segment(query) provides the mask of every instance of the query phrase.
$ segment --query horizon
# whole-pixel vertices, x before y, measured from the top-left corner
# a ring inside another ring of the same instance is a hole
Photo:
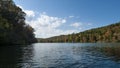
[[[55,36],[64,35],[75,33],[78,33],[87,30],[104,26],[115,23],[120,21],[120,13],[119,15],[120,10],[118,6],[120,6],[119,2],[120,2],[119,0],[96,0],[90,0],[92,1],[86,0],[67,0],[54,0],[50,1],[46,0],[38,0],[40,1],[34,0],[35,1],[31,0],[28,4],[28,0],[14,0],[15,4],[21,8],[26,14],[26,23],[33,27],[35,31],[35,34],[36,38],[47,38]]]

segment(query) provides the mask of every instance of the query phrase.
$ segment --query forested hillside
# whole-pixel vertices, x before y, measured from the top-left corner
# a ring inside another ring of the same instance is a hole
[[[86,31],[75,34],[73,33],[74,34],[64,35],[58,36],[45,39],[38,39],[39,42],[78,42],[82,43],[87,42],[120,42],[120,22],[106,26],[102,27],[89,30],[86,30]]]
[[[33,32],[34,32],[34,31],[32,27],[26,24],[25,23],[25,15],[26,15],[22,10],[20,7],[16,6],[14,2],[11,0],[0,0],[0,44],[26,44],[38,41],[35,39]]]

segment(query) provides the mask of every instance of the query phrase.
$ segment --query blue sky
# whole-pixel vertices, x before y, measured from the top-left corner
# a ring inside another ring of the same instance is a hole
[[[26,11],[27,16],[26,17],[26,23],[32,26],[35,30],[35,36],[41,38],[45,38],[58,35],[64,34],[68,34],[80,32],[86,30],[93,28],[99,27],[114,23],[120,21],[120,0],[14,0],[15,3],[22,8],[25,13]]]

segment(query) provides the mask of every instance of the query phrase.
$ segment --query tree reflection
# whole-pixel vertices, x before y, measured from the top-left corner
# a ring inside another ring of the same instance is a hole
[[[26,46],[22,45],[24,46],[18,46],[20,45],[16,46],[18,45],[14,46],[1,46],[0,49],[0,68],[19,68],[23,67],[23,63],[27,63],[29,59],[30,60],[32,58],[33,52],[32,53],[33,50],[33,46],[32,48],[29,44],[29,46],[25,45]]]
[[[93,46],[92,45],[88,46],[81,46],[77,47],[73,46],[72,50],[74,55],[81,55],[79,54],[83,55],[87,55],[91,56],[102,57],[104,60],[104,58],[108,58],[112,60],[117,62],[120,61],[120,47],[119,43],[114,43],[116,44],[100,44],[102,45],[97,44]],[[87,58],[88,58],[88,57],[87,56]]]
[[[120,46],[105,46],[103,47],[102,47],[99,49],[100,51],[101,52],[107,56],[112,58],[112,60],[116,61],[120,61]]]
[[[118,62],[116,61],[120,61],[120,46],[118,45],[114,45],[116,44],[112,45],[111,44],[109,45],[95,46],[90,47],[87,49],[90,53],[91,51],[93,55],[94,52],[95,56],[97,54],[101,54],[98,56],[103,55],[105,55],[102,57],[106,56],[108,58],[113,59],[111,60]]]

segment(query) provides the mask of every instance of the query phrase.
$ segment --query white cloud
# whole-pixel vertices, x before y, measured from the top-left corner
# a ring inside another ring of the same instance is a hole
[[[25,10],[22,6],[18,5],[17,6],[19,7],[25,12],[27,16],[25,17],[34,17],[35,16],[35,12],[31,10]]]
[[[26,12],[27,17],[34,17],[35,15],[34,11],[28,10],[24,10],[25,14]]]
[[[94,24],[90,23],[87,23],[88,26],[92,26]]]
[[[70,26],[77,28],[83,25],[81,24],[83,23],[77,22],[70,24]]]
[[[69,16],[69,18],[73,18],[75,16]]]
[[[32,25],[30,26],[37,27],[35,26],[45,27],[56,28],[60,26],[64,23],[66,23],[66,20],[61,18],[49,16],[45,14],[42,14],[41,12],[40,16],[35,19],[36,20],[28,21],[26,19],[27,23],[31,24],[29,23],[34,24],[38,24],[34,26]]]
[[[19,5],[16,6],[21,7],[19,8],[23,9],[23,7]]]
[[[35,33],[37,38],[38,37],[43,38],[47,38],[53,36],[64,35],[68,34],[77,33],[80,31],[76,30],[66,30],[56,29],[52,29],[42,27],[42,28],[39,29],[43,29],[44,28],[44,30],[37,30]]]
[[[72,29],[74,30],[63,30],[58,28],[58,27],[62,27],[63,24],[67,22],[66,19],[62,18],[55,17],[49,16],[45,13],[40,13],[40,17],[39,15],[35,20],[31,20],[31,22],[27,17],[26,23],[30,24],[35,30],[35,33],[36,37],[45,38],[53,36],[62,35],[71,34],[72,33],[76,33],[80,31],[76,30]]]

